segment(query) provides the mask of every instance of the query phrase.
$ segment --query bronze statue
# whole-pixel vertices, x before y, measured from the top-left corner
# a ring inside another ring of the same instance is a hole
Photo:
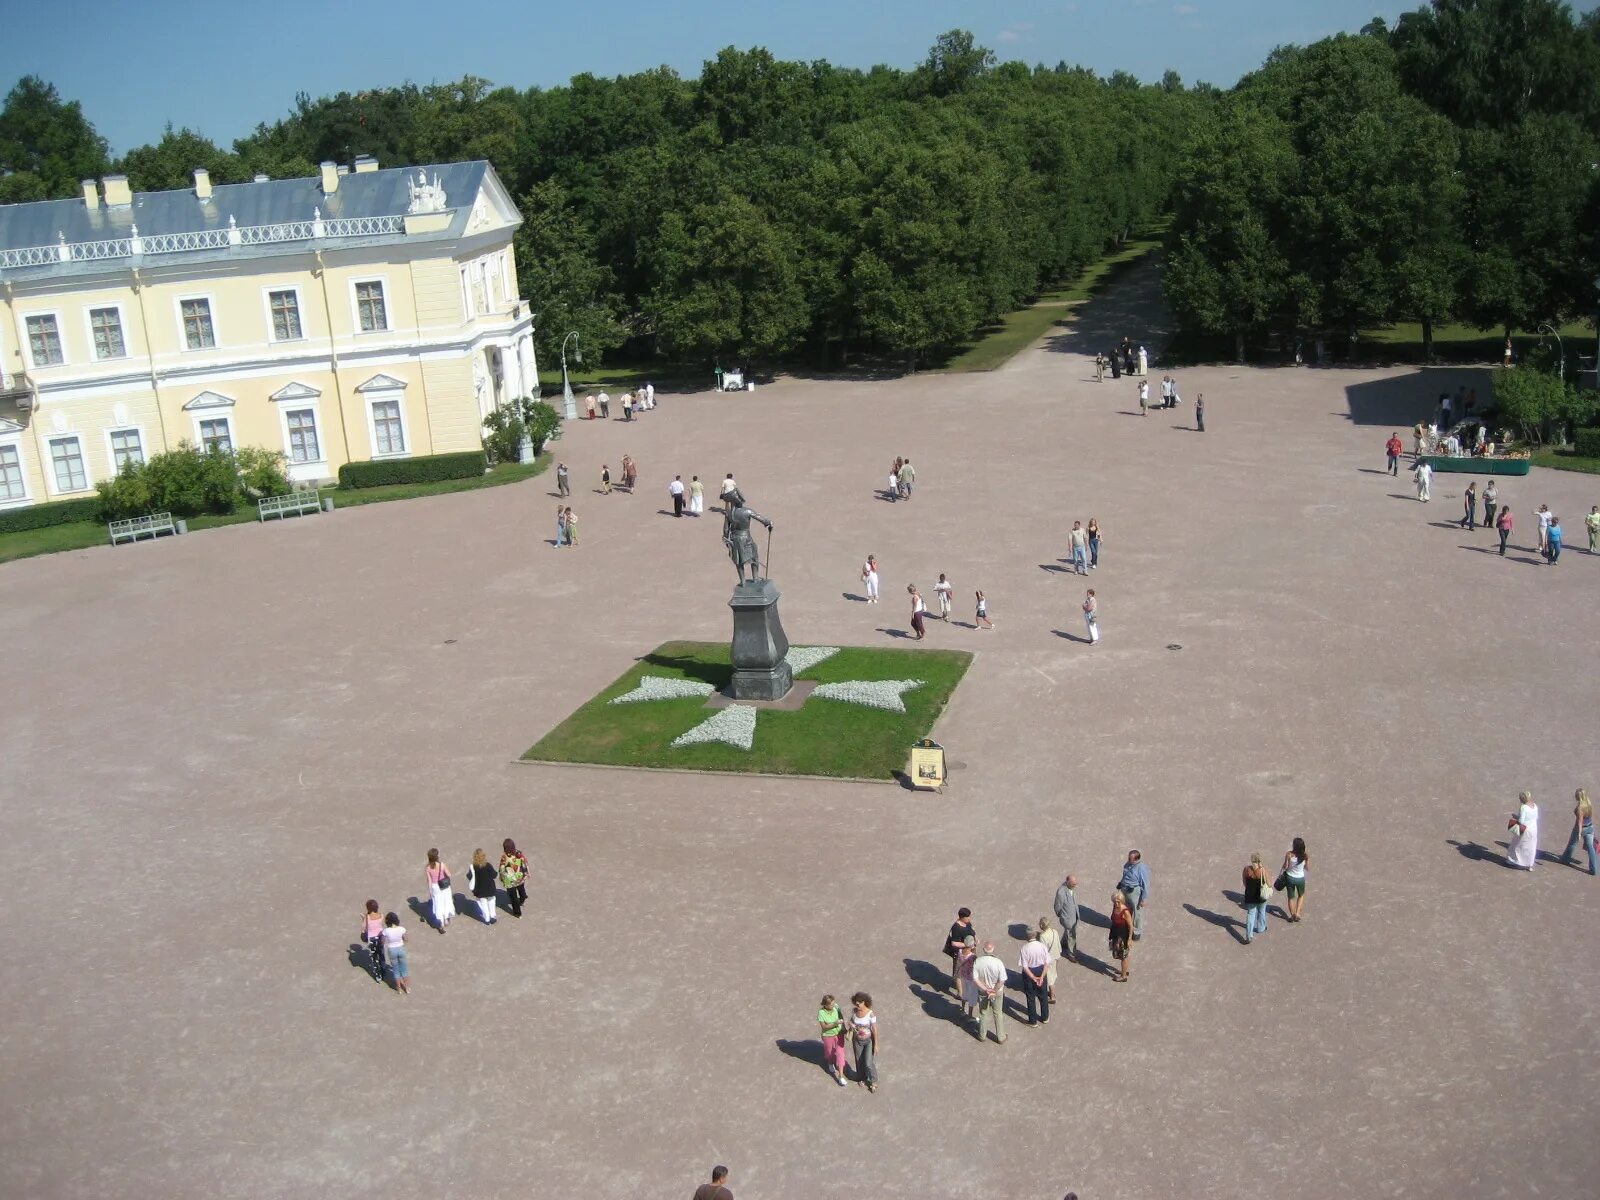
[[[742,493],[736,488],[726,496],[723,539],[738,574],[740,583],[745,583],[745,569],[749,567],[751,583],[761,578],[761,564],[758,550],[750,531],[751,521],[758,522],[771,531],[773,526],[771,521],[746,506]]]

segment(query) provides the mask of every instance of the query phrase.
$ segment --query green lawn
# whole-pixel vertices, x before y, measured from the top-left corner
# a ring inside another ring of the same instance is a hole
[[[719,742],[672,749],[670,741],[712,715],[701,696],[613,705],[608,701],[635,688],[643,675],[700,680],[721,688],[732,675],[727,643],[669,642],[644,657],[524,754],[524,760],[726,771],[886,779],[904,768],[911,743],[927,735],[969,666],[972,655],[960,651],[848,648],[800,673],[799,678],[822,681],[919,679],[924,685],[904,692],[905,713],[895,713],[812,696],[799,711],[762,710],[758,712],[752,750],[746,751]]]
[[[324,488],[323,493],[335,497],[335,508],[347,507],[478,489],[520,482],[541,474],[550,465],[551,455],[545,451],[532,465],[508,464],[495,467],[488,474],[464,479],[412,484],[398,484],[362,489]],[[73,522],[0,535],[0,563],[38,555],[108,544],[107,526],[99,522]],[[208,514],[187,518],[187,528],[191,533],[258,520],[257,509],[252,505],[228,514]]]
[[[1442,324],[1434,327],[1434,352],[1436,359],[1448,362],[1501,362],[1505,336],[1498,330],[1482,330],[1463,324]],[[1357,359],[1386,358],[1401,361],[1422,361],[1422,334],[1420,322],[1401,322],[1393,325],[1365,331],[1359,336]],[[1571,322],[1559,328],[1567,356],[1569,378],[1579,367],[1579,355],[1592,359],[1595,352],[1595,330],[1592,322]],[[1512,334],[1514,352],[1518,360],[1546,340],[1548,335],[1524,331]],[[1308,338],[1305,352],[1309,360],[1311,343]]]
[[[714,380],[711,368],[695,369],[679,364],[666,365],[658,364],[635,365],[620,364],[589,369],[578,368],[569,370],[571,383],[580,400],[583,394],[603,388],[616,393],[642,387],[649,381],[659,388],[666,384],[680,386],[685,382],[709,388]],[[558,358],[555,370],[540,370],[539,377],[547,401],[560,401],[562,380]]]
[[[1531,458],[1534,465],[1562,470],[1595,474],[1600,474],[1600,458],[1580,456],[1570,449],[1554,448],[1540,448],[1532,451]]]
[[[977,341],[934,370],[938,372],[974,372],[994,370],[1047,333],[1070,314],[1071,307],[1083,302],[1127,268],[1160,246],[1163,232],[1155,230],[1090,265],[1073,282],[1048,291],[1031,305],[1007,314],[981,332]]]

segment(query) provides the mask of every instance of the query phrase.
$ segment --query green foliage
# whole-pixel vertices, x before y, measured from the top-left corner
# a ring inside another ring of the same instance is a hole
[[[253,501],[264,497],[288,494],[293,489],[286,472],[286,461],[284,453],[257,447],[242,447],[234,455],[239,482],[246,499]]]
[[[118,165],[120,170],[128,176],[131,188],[138,191],[180,190],[193,188],[193,169],[206,168],[213,185],[240,182],[250,179],[238,157],[219,148],[207,138],[186,128],[175,131],[169,122],[159,143],[139,147],[128,152]]]
[[[1517,368],[1495,370],[1493,393],[1498,422],[1517,431],[1523,440],[1537,443],[1559,438],[1565,428],[1591,420],[1596,409],[1593,394],[1580,392],[1554,375],[1525,365]]]
[[[550,404],[527,397],[508,402],[493,411],[485,418],[483,425],[483,442],[490,464],[514,463],[519,461],[521,443],[525,434],[531,439],[535,456],[539,454],[561,424],[561,417]]]
[[[1575,453],[1582,457],[1600,459],[1600,428],[1580,428],[1574,432],[1573,440]]]
[[[192,517],[203,513],[226,514],[233,512],[246,497],[240,475],[240,456],[216,449],[201,450],[186,440],[170,451],[155,455],[143,463],[127,463],[114,479],[98,482],[98,519],[108,521],[168,511],[178,517]],[[268,462],[276,462],[280,480],[282,456],[259,450],[239,452],[250,461],[257,480],[264,480],[269,473]]]
[[[108,164],[108,146],[85,117],[78,102],[63,102],[54,87],[34,75],[22,77],[0,106],[0,202],[72,197],[79,193],[79,181],[105,174]]]
[[[31,505],[21,508],[0,511],[0,533],[10,533],[97,519],[100,508],[100,500],[87,498],[83,499]]]
[[[345,463],[339,470],[339,487],[351,489],[473,478],[483,475],[486,469],[485,455],[480,450],[401,459]]]
[[[576,349],[585,355],[585,365],[599,366],[606,351],[620,344],[627,333],[619,317],[623,301],[614,291],[614,274],[600,263],[597,237],[576,210],[565,188],[558,181],[548,180],[531,187],[518,201],[523,220],[514,237],[514,250],[523,294],[538,317],[536,333],[539,355],[548,362],[559,362],[561,343],[571,332],[577,332]]]

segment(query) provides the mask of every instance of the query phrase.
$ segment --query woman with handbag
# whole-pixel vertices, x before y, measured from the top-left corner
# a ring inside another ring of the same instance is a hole
[[[1510,817],[1507,827],[1510,836],[1506,859],[1508,866],[1531,871],[1535,866],[1538,850],[1538,808],[1528,790],[1520,793],[1518,810]]]
[[[915,584],[908,584],[907,591],[911,598],[911,624],[914,631],[916,640],[921,640],[925,637],[924,614],[926,610],[925,604]]]
[[[426,871],[430,895],[432,916],[435,924],[441,934],[446,933],[450,921],[455,914],[451,875],[443,863],[436,848],[430,848],[427,853],[428,860]]]
[[[852,996],[853,1011],[850,1020],[858,1084],[863,1082],[869,1092],[875,1092],[878,1080],[876,1058],[879,1051],[878,1028],[878,1019],[872,1011],[870,994],[858,992]]]
[[[1247,913],[1245,943],[1250,945],[1257,933],[1264,932],[1267,925],[1267,904],[1273,889],[1266,875],[1260,852],[1251,854],[1249,865],[1243,870],[1244,907]]]
[[[499,862],[498,872],[500,885],[505,889],[507,896],[507,905],[514,917],[521,918],[523,905],[528,901],[525,883],[529,871],[527,859],[517,848],[513,839],[507,837],[503,842],[503,853]]]
[[[366,903],[363,915],[362,936],[371,957],[371,972],[375,980],[382,982],[384,973],[385,963],[382,940],[384,922],[377,900],[369,899]]]
[[[1294,837],[1290,851],[1286,854],[1281,873],[1282,885],[1286,893],[1286,906],[1289,921],[1296,923],[1302,919],[1308,857],[1304,838]]]
[[[1133,915],[1128,906],[1126,897],[1119,889],[1113,891],[1112,906],[1110,916],[1109,949],[1110,957],[1120,962],[1120,973],[1113,976],[1115,982],[1127,982],[1129,978],[1128,968],[1133,927]]]
[[[469,873],[468,885],[478,907],[483,923],[490,925],[496,923],[497,881],[497,872],[489,866],[485,851],[480,848],[474,851]]]

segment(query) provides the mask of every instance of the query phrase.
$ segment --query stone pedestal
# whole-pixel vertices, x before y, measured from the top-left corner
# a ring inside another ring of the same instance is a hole
[[[740,582],[728,604],[734,613],[734,630],[731,646],[731,661],[735,670],[728,690],[735,699],[770,701],[783,699],[793,685],[792,670],[784,659],[790,646],[779,617],[777,605],[781,594],[770,579]]]

